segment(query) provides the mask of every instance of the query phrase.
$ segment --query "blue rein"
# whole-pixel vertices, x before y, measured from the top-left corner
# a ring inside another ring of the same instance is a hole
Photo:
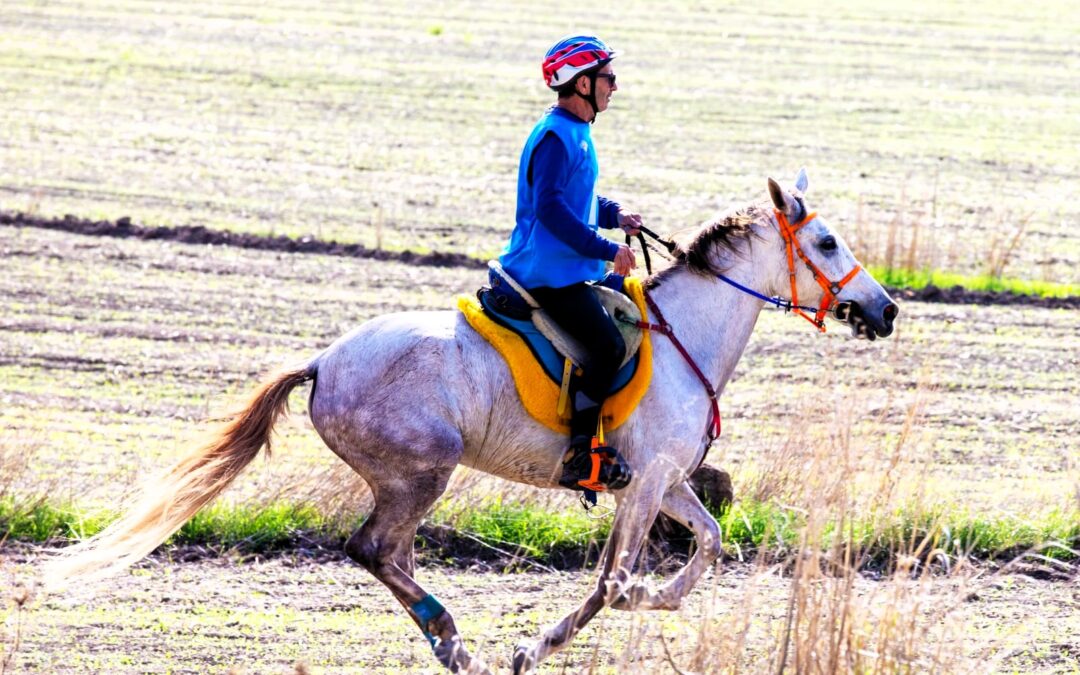
[[[795,305],[789,300],[782,299],[778,296],[774,297],[769,297],[739,283],[722,274],[717,274],[716,277],[739,290],[787,312],[797,309],[804,311],[817,312],[819,308],[800,305]],[[645,260],[647,273],[652,273],[648,250],[649,246],[645,240],[643,234],[647,235],[665,247],[669,253],[673,253],[677,245],[672,241],[664,239],[654,232],[643,226],[638,226],[640,231],[638,236]],[[631,236],[627,235],[628,244]]]
[[[782,299],[778,296],[770,297],[764,295],[737,282],[722,274],[716,274],[717,278],[743,292],[753,296],[765,302],[773,305],[788,312],[796,308],[805,311],[817,312],[819,308],[799,305],[795,305],[789,300]]]

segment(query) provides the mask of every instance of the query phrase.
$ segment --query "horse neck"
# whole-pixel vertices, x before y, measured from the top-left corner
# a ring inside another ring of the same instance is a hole
[[[721,392],[734,370],[750,338],[763,305],[762,301],[738,290],[713,276],[705,276],[682,269],[672,274],[650,293],[676,336],[717,391]],[[752,265],[743,261],[728,270],[728,276],[752,287],[755,282]],[[654,337],[654,343],[664,338]],[[676,352],[674,358],[683,360]]]

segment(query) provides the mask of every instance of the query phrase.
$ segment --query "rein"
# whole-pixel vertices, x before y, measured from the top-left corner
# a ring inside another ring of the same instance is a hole
[[[857,264],[839,281],[833,282],[805,255],[795,235],[796,231],[815,218],[817,212],[810,212],[793,225],[789,223],[784,213],[778,210],[774,210],[781,236],[784,241],[787,253],[791,291],[791,299],[785,299],[778,296],[770,297],[741,284],[723,274],[714,274],[719,279],[741,291],[787,312],[792,312],[804,318],[817,327],[820,332],[826,332],[824,315],[836,309],[836,297],[845,285],[861,271],[861,266]],[[824,291],[820,307],[815,307],[798,304],[796,281],[795,254],[802,260]],[[668,253],[673,253],[678,244],[670,240],[666,240],[644,226],[639,226],[638,238],[643,253],[647,274],[652,274],[649,246],[644,237],[646,235],[665,247]],[[631,242],[631,236],[627,234],[627,244]],[[813,313],[814,317],[809,316],[808,312]]]
[[[858,264],[839,281],[832,283],[804,253],[795,236],[797,230],[816,217],[816,212],[810,212],[795,224],[790,224],[782,211],[775,210],[778,226],[786,247],[791,287],[791,300],[786,300],[779,297],[769,297],[739,283],[722,274],[716,274],[717,278],[741,291],[789,312],[793,312],[814,324],[820,332],[825,332],[824,315],[836,308],[836,297],[844,286],[862,270]],[[644,298],[648,306],[660,323],[655,324],[642,320],[631,322],[639,328],[665,335],[682,356],[705,389],[711,405],[712,413],[708,428],[708,441],[702,463],[708,450],[721,433],[721,418],[718,400],[718,393],[680,341],[647,290],[644,290]],[[819,308],[799,305],[796,284],[796,269],[794,259],[796,254],[811,271],[815,279],[825,292]],[[652,274],[649,246],[645,239],[645,234],[665,247],[668,253],[673,253],[678,245],[670,240],[666,240],[644,226],[639,226],[637,237],[641,245],[647,273]],[[631,243],[631,235],[626,235],[627,244]],[[806,312],[814,312],[813,318]]]
[[[711,402],[712,412],[708,441],[709,445],[721,434],[721,418],[718,401],[718,394],[715,389],[686,349],[675,335],[671,326],[664,317],[658,306],[646,289],[644,293],[644,298],[649,308],[661,323],[655,324],[642,320],[633,323],[639,328],[663,334],[668,338],[683,357],[704,387]]]

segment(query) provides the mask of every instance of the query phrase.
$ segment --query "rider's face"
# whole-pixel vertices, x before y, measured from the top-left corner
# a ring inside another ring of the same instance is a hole
[[[596,99],[598,110],[602,112],[607,108],[612,95],[619,87],[614,80],[615,75],[611,63],[608,63],[598,72],[595,80],[596,92]]]

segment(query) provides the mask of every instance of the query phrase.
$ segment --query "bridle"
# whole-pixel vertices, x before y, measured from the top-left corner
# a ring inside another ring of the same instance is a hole
[[[825,315],[838,309],[837,295],[862,269],[858,262],[840,281],[832,282],[805,254],[796,236],[798,230],[816,218],[816,212],[810,212],[794,224],[790,224],[785,214],[778,209],[774,209],[780,235],[785,244],[790,280],[791,298],[770,297],[741,284],[723,274],[717,273],[715,277],[739,290],[786,311],[794,313],[806,319],[822,332],[826,332]],[[805,264],[824,291],[820,305],[816,307],[800,305],[798,301],[795,255]],[[643,236],[646,235],[665,247],[668,253],[674,253],[677,243],[667,240],[643,226],[639,226],[638,238],[642,249],[647,273],[652,274],[649,246]],[[632,240],[627,234],[627,244]],[[808,313],[814,313],[812,318]]]
[[[785,214],[777,209],[775,213],[780,233],[785,243],[789,273],[791,292],[790,309],[816,326],[821,333],[826,331],[824,320],[825,314],[835,309],[837,304],[836,297],[845,285],[853,279],[862,269],[858,263],[839,281],[833,282],[806,256],[796,237],[796,231],[816,217],[816,212],[810,212],[795,224],[789,224]],[[799,305],[796,280],[795,253],[813,274],[815,280],[824,290],[820,306],[816,309],[813,319],[804,310],[813,310]]]

